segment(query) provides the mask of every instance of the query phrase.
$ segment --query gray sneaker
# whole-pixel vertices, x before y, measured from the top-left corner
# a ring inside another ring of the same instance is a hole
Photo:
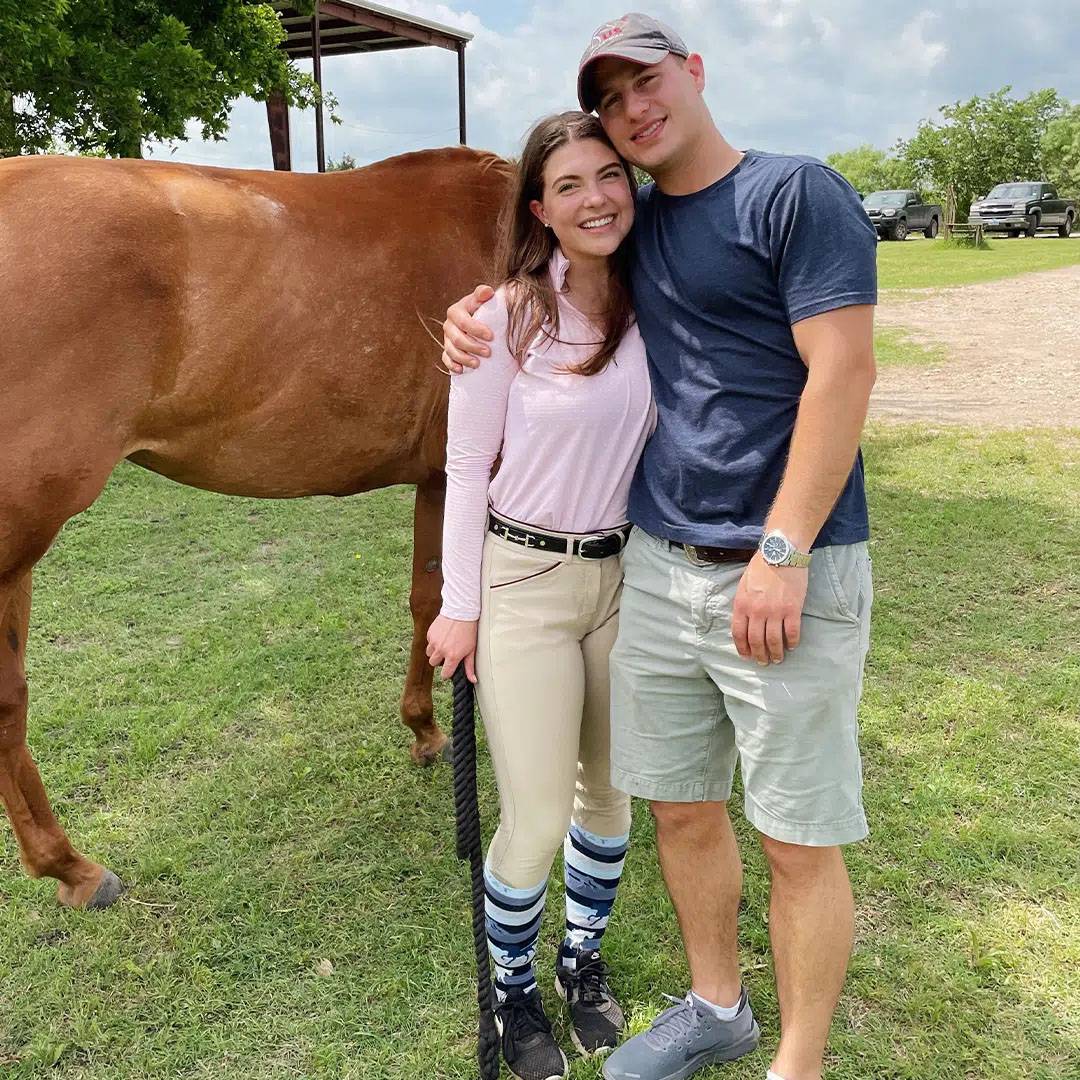
[[[760,1031],[753,1015],[744,989],[741,994],[738,1013],[732,1021],[719,1021],[713,1014],[696,1006],[689,994],[682,1000],[664,995],[677,1004],[658,1015],[649,1030],[629,1039],[604,1062],[603,1073],[606,1080],[685,1080],[707,1065],[732,1061],[754,1050],[759,1043]]]

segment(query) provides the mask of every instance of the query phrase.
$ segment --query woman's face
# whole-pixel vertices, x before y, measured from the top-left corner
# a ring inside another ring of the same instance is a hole
[[[634,200],[624,168],[615,152],[599,140],[590,138],[572,141],[559,148],[549,157],[544,170],[543,199],[530,202],[530,208],[542,223],[552,228],[567,258],[573,261],[574,257],[607,257],[614,253],[631,229],[634,217]]]

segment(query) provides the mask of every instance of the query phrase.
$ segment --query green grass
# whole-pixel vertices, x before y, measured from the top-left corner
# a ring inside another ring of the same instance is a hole
[[[1056,237],[1034,238],[994,238],[985,250],[947,246],[943,240],[933,241],[914,239],[902,243],[883,241],[878,244],[879,286],[884,289],[904,289],[953,286],[1001,279],[1032,272],[1080,264],[1080,240],[1064,240]]]
[[[119,871],[132,890],[108,913],[74,913],[55,906],[51,885],[21,876],[10,830],[0,827],[0,1075],[21,1080],[322,1080],[472,1080],[474,1017],[465,871],[453,856],[450,769],[414,770],[395,711],[406,654],[409,493],[398,489],[346,501],[254,502],[206,495],[123,466],[95,507],[70,525],[39,571],[31,647],[32,743],[59,816],[81,847]],[[871,838],[849,854],[859,907],[857,947],[831,1042],[832,1080],[1069,1080],[1080,1074],[1080,793],[1076,435],[972,434],[879,428],[865,443],[875,523],[875,631],[862,720]],[[647,812],[639,804],[624,889],[608,940],[615,985],[638,1027],[687,984],[676,927],[658,872]],[[748,868],[741,931],[745,975],[765,1033],[762,1049],[741,1063],[702,1074],[703,1080],[761,1080],[776,1038],[777,1008],[768,957],[763,858],[739,817]],[[559,889],[553,887],[540,961],[549,971],[558,934]],[[486,827],[494,825],[495,796],[486,766],[480,775]],[[574,1080],[597,1077],[595,1065],[575,1064]],[[335,965],[329,978],[314,971],[323,957]]]
[[[981,235],[976,238],[975,234],[955,232],[951,235],[943,235],[940,239],[941,246],[947,249],[953,248],[962,249],[973,249],[983,251],[992,250],[992,245],[986,236]]]
[[[875,329],[874,340],[875,358],[878,368],[905,366],[929,366],[948,362],[948,353],[944,347],[923,345],[912,340],[910,334],[902,329],[885,327]]]

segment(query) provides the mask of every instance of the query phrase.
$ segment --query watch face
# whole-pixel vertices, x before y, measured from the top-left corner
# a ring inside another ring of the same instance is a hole
[[[781,564],[788,558],[790,551],[790,545],[782,536],[770,535],[764,539],[762,546],[762,553],[766,562],[773,565]]]

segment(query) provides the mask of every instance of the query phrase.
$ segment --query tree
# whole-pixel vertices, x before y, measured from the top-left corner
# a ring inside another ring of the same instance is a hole
[[[286,33],[270,3],[233,0],[0,0],[0,156],[39,152],[61,144],[82,153],[102,152],[111,156],[140,156],[144,139],[185,139],[188,120],[200,122],[204,139],[224,139],[233,100],[244,95],[264,100],[277,87],[291,104],[309,108],[319,97],[312,78],[298,70],[278,47]]]
[[[864,195],[875,190],[903,189],[912,186],[914,180],[910,168],[906,162],[868,144],[864,144],[852,150],[834,153],[826,157],[826,163],[846,178],[858,192]]]
[[[1043,140],[1051,121],[1061,114],[1065,103],[1053,88],[1037,91],[1021,99],[1011,98],[1008,85],[984,98],[976,97],[941,108],[945,123],[921,122],[913,139],[898,144],[897,153],[910,167],[918,185],[947,201],[955,200],[956,215],[965,217],[975,196],[987,193],[995,183],[1043,178]]]
[[[1046,179],[1058,187],[1059,192],[1080,198],[1080,104],[1073,104],[1067,111],[1049,123],[1042,141],[1042,149],[1046,172]]]
[[[328,172],[337,171],[347,171],[356,169],[358,167],[355,158],[350,154],[346,153],[338,160],[330,160],[326,167]]]

